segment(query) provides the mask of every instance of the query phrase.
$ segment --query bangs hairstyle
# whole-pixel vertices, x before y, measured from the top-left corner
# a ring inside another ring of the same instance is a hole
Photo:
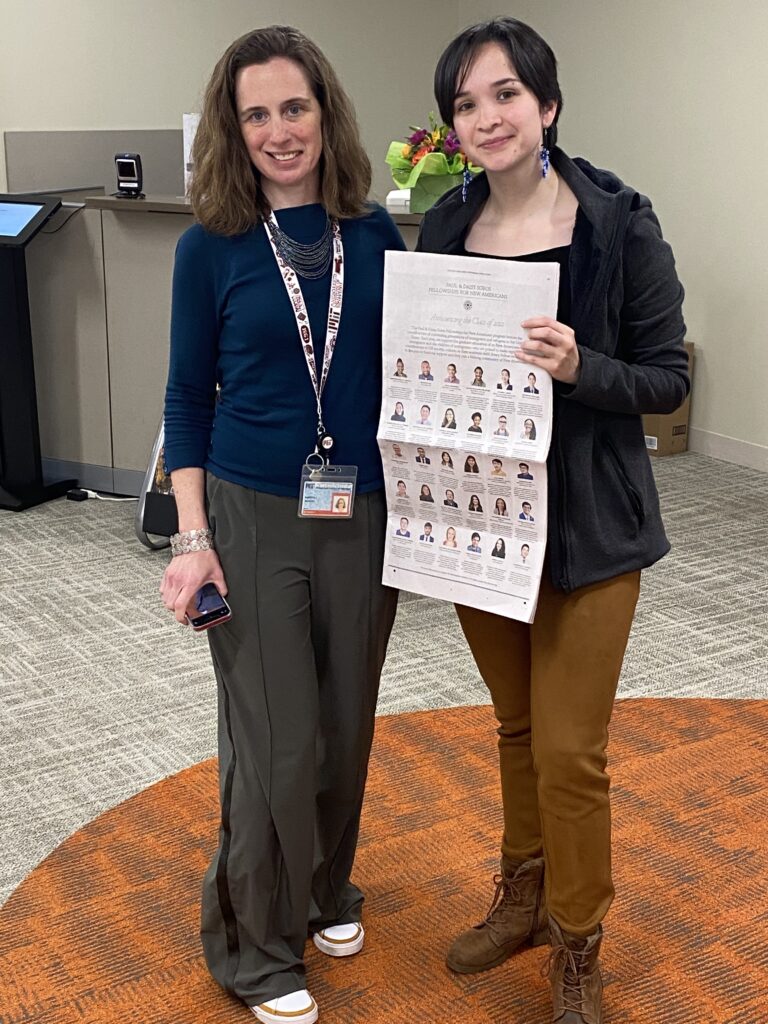
[[[555,101],[557,106],[550,137],[552,146],[557,142],[557,124],[563,105],[563,99],[557,76],[557,62],[553,51],[541,36],[527,24],[510,17],[499,17],[467,28],[450,43],[439,59],[434,75],[434,92],[442,119],[447,124],[453,127],[455,98],[462,86],[472,64],[481,48],[490,43],[495,43],[502,47],[521,82],[533,93],[542,108]]]
[[[321,200],[329,216],[342,219],[357,217],[366,212],[366,202],[371,182],[371,166],[361,142],[354,109],[331,64],[316,45],[298,30],[285,26],[272,26],[246,34],[232,43],[217,63],[206,89],[200,121],[192,149],[194,171],[190,194],[194,214],[203,227],[215,234],[234,235],[248,230],[268,216],[270,208],[260,184],[260,176],[250,159],[241,132],[235,97],[236,76],[241,69],[278,57],[289,58],[302,68],[321,109],[322,155],[320,161]]]

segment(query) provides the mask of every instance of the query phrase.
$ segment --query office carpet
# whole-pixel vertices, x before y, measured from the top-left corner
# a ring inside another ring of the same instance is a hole
[[[168,554],[141,548],[133,534],[134,505],[59,500],[20,514],[0,511],[0,817],[0,903],[47,852],[96,815],[161,778],[211,756],[215,749],[215,694],[206,641],[176,625],[160,604],[157,589]],[[768,475],[691,453],[653,462],[673,552],[644,574],[641,597],[619,689],[620,696],[768,698]],[[378,701],[381,714],[485,702],[488,698],[449,604],[403,594]]]
[[[615,870],[618,898],[606,921],[604,951],[606,1023],[617,1024],[762,1024],[768,1019],[765,1000],[768,953],[768,796],[765,783],[768,701],[629,699],[618,704],[612,730],[611,772],[614,780]],[[307,944],[308,981],[326,1024],[390,1024],[414,1020],[437,1024],[526,1024],[549,1020],[547,988],[539,973],[547,949],[525,950],[494,972],[456,977],[443,967],[443,953],[456,931],[481,918],[490,899],[500,823],[493,717],[488,707],[466,707],[379,718],[355,877],[366,893],[366,947],[359,957],[334,962]],[[0,912],[0,1024],[216,1024],[254,1018],[215,986],[205,970],[197,940],[199,882],[216,838],[217,786],[214,762],[206,761],[161,782],[108,812],[68,839],[24,881]]]

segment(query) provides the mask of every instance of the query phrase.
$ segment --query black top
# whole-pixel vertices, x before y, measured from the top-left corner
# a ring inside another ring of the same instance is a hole
[[[508,259],[527,262],[557,262],[560,266],[560,271],[558,293],[557,320],[571,327],[571,288],[569,264],[571,245],[562,246],[512,257],[506,257],[470,251],[463,247],[460,255],[498,259]]]

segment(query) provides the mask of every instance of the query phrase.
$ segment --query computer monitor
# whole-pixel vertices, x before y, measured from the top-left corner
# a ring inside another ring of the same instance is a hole
[[[0,195],[0,246],[24,246],[38,231],[61,204],[58,198],[11,195]]]

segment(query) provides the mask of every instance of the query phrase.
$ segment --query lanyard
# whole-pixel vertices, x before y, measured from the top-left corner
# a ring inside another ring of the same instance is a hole
[[[278,227],[274,212],[270,211],[270,215],[264,226],[284,283],[294,315],[301,345],[316,398],[318,419],[316,452],[320,454],[318,446],[322,447],[327,455],[333,446],[333,439],[327,434],[324,426],[321,401],[333,357],[341,317],[344,283],[344,271],[343,248],[339,223],[337,219],[332,219],[333,244],[332,276],[329,299],[327,325],[322,370],[318,379],[310,322],[297,274],[280,256],[269,226]]]

